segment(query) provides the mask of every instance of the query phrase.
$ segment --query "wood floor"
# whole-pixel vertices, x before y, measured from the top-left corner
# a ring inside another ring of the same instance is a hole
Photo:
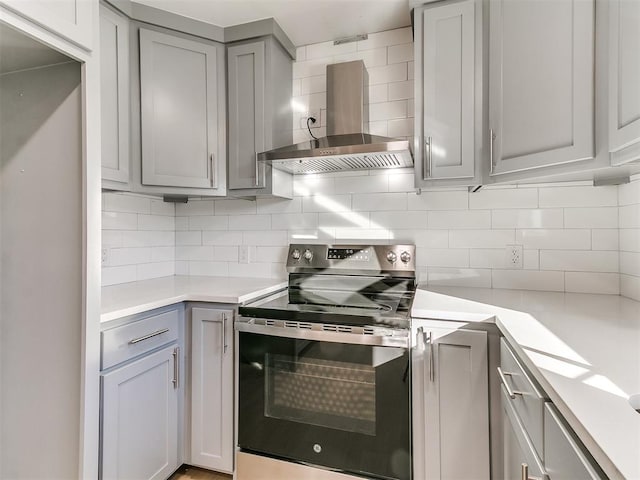
[[[193,467],[189,466],[183,466],[173,475],[168,480],[231,480],[232,476]]]

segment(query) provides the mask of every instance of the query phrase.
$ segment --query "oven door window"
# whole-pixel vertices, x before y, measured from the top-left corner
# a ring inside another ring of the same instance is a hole
[[[278,419],[368,435],[376,435],[376,379],[374,366],[342,361],[337,361],[278,354],[265,354],[265,416]]]
[[[410,378],[408,349],[314,341],[239,332],[238,391],[238,447],[248,451],[317,465],[374,478],[410,480]]]

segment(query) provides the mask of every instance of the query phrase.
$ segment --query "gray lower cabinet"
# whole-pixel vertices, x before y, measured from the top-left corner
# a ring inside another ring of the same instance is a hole
[[[412,331],[414,343],[412,350],[413,390],[413,434],[414,478],[423,479],[490,479],[489,423],[488,364],[487,332],[461,329],[452,321],[450,327],[444,327],[440,321],[436,327],[429,321],[413,319]]]
[[[415,31],[415,120],[416,142],[414,150],[416,186],[421,187],[439,184],[454,184],[470,185],[479,183],[482,154],[482,117],[483,105],[482,82],[482,3],[475,0],[465,0],[456,2],[440,2],[419,7],[414,10]]]
[[[100,49],[101,71],[101,154],[103,187],[118,189],[127,189],[129,181],[129,139],[130,135],[129,58],[129,19],[100,4]]]
[[[607,478],[584,448],[553,403],[545,399],[544,393],[534,383],[506,341],[502,338],[500,367],[497,372],[501,382],[501,399],[503,435],[504,480],[518,479],[527,480],[535,479],[546,480],[598,480]]]
[[[612,0],[608,2],[609,10],[609,147],[611,154],[611,164],[616,165],[640,160],[640,53],[640,2],[633,0]]]
[[[594,158],[594,0],[541,2],[537,0],[489,0],[489,129],[485,133],[489,147],[490,167],[489,178],[493,181],[505,181],[504,174],[528,171],[527,175],[533,177],[543,168],[562,166]]]
[[[198,189],[197,193],[205,192],[209,195],[226,195],[226,150],[224,64],[224,47],[213,42],[201,41],[150,29],[139,28],[139,41],[141,132],[141,147],[142,163],[141,182],[143,186],[182,187],[187,195],[190,188]]]
[[[139,480],[165,480],[182,464],[181,444],[182,410],[184,390],[182,359],[185,350],[181,347],[182,305],[155,310],[116,321],[117,325],[113,327],[107,326],[101,333],[101,362],[100,479],[105,480],[134,479]]]
[[[273,37],[265,37],[254,40],[239,42],[227,47],[228,99],[228,124],[229,128],[228,161],[229,194],[235,196],[269,196],[292,197],[292,176],[257,162],[255,154],[292,143],[292,113],[291,106],[292,84],[292,59]]]
[[[191,443],[190,464],[232,474],[234,461],[233,411],[233,338],[233,325],[234,311],[230,309],[223,309],[193,306],[190,309],[191,327]]]

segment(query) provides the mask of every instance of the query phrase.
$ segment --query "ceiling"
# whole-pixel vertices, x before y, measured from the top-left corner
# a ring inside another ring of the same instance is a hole
[[[49,65],[70,61],[70,58],[51,48],[15,30],[0,22],[0,74]]]
[[[134,0],[139,3],[169,11],[216,25],[225,27],[273,17],[283,29],[296,46],[300,46],[334,40],[360,34],[377,32],[410,25],[410,10],[408,0]]]

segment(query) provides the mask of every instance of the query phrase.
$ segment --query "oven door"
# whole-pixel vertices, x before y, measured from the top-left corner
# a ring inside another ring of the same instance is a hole
[[[240,448],[247,451],[315,465],[374,478],[406,480],[411,479],[410,441],[410,370],[408,335],[368,334],[325,330],[322,325],[291,326],[292,322],[269,322],[257,325],[255,319],[240,318],[236,323],[238,347],[238,443]]]

